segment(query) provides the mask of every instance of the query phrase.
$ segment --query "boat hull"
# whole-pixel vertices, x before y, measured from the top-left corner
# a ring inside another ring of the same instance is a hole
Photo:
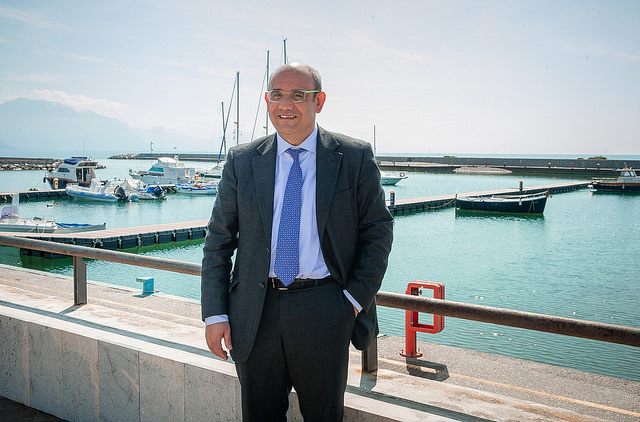
[[[406,179],[408,177],[403,173],[401,173],[397,176],[388,174],[382,171],[380,171],[381,177],[381,185],[390,186],[396,185],[396,184],[402,180]]]
[[[640,194],[640,183],[630,183],[608,182],[593,182],[592,187],[595,191],[599,192],[620,193],[627,193]]]
[[[102,194],[89,192],[85,192],[76,190],[71,190],[67,188],[66,191],[67,195],[76,199],[88,200],[92,201],[105,202],[116,202],[121,199],[112,194]]]
[[[217,186],[196,186],[184,185],[176,184],[176,192],[180,194],[197,195],[217,195]]]
[[[92,224],[70,223],[57,223],[53,221],[49,221],[37,219],[21,219],[11,222],[0,222],[0,232],[25,233],[71,233],[93,231],[106,229],[106,223],[96,225]]]
[[[461,197],[456,199],[456,209],[466,211],[475,211],[493,213],[526,214],[542,214],[546,205],[547,195],[527,199],[491,197],[479,197],[469,198]]]

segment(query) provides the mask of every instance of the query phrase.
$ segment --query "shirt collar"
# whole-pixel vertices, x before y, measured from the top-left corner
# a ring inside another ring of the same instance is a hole
[[[316,152],[317,142],[318,127],[319,126],[315,125],[314,129],[310,135],[298,146],[294,146],[285,141],[276,131],[277,145],[277,152],[278,156],[284,153],[287,149],[292,148],[303,148],[307,151],[314,153]]]

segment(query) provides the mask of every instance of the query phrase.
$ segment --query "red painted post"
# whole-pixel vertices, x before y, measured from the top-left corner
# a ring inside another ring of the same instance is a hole
[[[405,312],[405,350],[401,351],[400,355],[404,357],[411,357],[416,358],[424,355],[416,350],[416,342],[417,332],[422,332],[436,334],[444,329],[444,317],[441,315],[434,315],[433,324],[420,324],[418,318],[420,312],[407,310]],[[413,282],[408,284],[405,294],[418,295],[422,294],[422,289],[433,289],[434,299],[444,299],[444,284],[437,282]]]

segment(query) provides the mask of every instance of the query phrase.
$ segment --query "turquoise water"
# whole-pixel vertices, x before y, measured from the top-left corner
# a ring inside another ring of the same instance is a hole
[[[463,302],[631,326],[640,328],[640,282],[638,278],[640,251],[640,196],[595,195],[586,190],[553,195],[549,200],[543,217],[489,216],[457,216],[452,208],[395,217],[395,241],[383,287],[385,291],[404,293],[407,283],[416,280],[444,282],[446,289],[446,299]],[[636,348],[451,318],[446,318],[444,331],[435,335],[419,334],[417,339],[531,360],[640,381],[640,350]],[[107,223],[107,228],[112,228],[204,219],[209,217],[214,198],[171,195],[167,201],[120,204],[101,204],[68,200],[21,203],[22,216],[46,216],[65,222]],[[422,174],[410,173],[408,179],[391,188],[398,199],[422,197],[517,186],[520,179],[528,186],[566,181],[562,179],[498,176]],[[161,292],[199,299],[199,281],[197,277],[91,260],[87,265],[89,279],[141,288],[136,277],[152,276]],[[144,254],[198,263],[202,256],[202,240],[173,245],[161,245],[130,250]],[[48,260],[20,256],[11,248],[1,248],[0,260],[4,263],[72,275],[71,259]],[[0,192],[43,186],[41,172],[0,172]],[[129,168],[147,169],[154,161],[124,161],[100,159],[108,168],[101,171],[102,178],[125,177]],[[404,311],[380,308],[381,331],[386,334],[402,336],[404,332]],[[186,163],[195,167],[211,167],[214,163]],[[430,315],[421,315],[421,321],[428,322]],[[427,359],[438,361],[436,356]]]

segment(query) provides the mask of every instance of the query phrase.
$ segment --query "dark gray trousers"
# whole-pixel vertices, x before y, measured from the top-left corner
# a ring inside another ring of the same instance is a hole
[[[344,413],[344,394],[346,389],[349,355],[349,345],[355,319],[353,307],[337,282],[330,282],[314,287],[289,291],[268,290],[258,333],[249,359],[241,364],[235,363],[242,390],[243,421],[286,421],[286,413],[289,405],[288,398],[292,385],[297,392],[300,408],[305,421],[341,421]]]

